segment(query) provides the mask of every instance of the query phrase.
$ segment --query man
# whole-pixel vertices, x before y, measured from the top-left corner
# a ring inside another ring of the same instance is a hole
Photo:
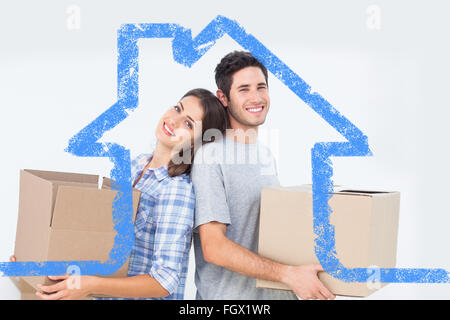
[[[278,263],[257,254],[260,201],[261,191],[265,186],[279,184],[276,174],[274,159],[268,150],[257,142],[258,126],[264,123],[270,104],[268,88],[268,77],[266,68],[248,52],[232,52],[224,57],[216,68],[215,75],[218,88],[217,95],[225,107],[229,116],[231,130],[227,130],[224,137],[206,145],[198,150],[195,157],[191,175],[196,196],[196,206],[194,228],[194,246],[196,262],[196,273],[197,299],[296,299],[296,294],[303,299],[330,299],[335,298],[320,281],[317,276],[318,271],[323,271],[320,265],[291,266]],[[286,283],[293,291],[256,288],[256,278]]]

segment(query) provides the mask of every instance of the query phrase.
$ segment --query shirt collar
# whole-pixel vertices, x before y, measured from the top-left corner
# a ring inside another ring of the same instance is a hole
[[[153,171],[154,174],[158,181],[162,181],[163,180],[169,176],[167,168],[169,167],[166,165],[163,166],[158,168],[148,168],[147,171]],[[146,157],[147,159],[145,163],[148,163],[151,159],[153,155],[151,154],[150,154]]]
[[[155,175],[159,182],[160,181],[161,181],[168,177],[168,174],[167,165],[164,165],[164,166],[154,169],[149,168],[149,170],[153,170],[153,171]]]

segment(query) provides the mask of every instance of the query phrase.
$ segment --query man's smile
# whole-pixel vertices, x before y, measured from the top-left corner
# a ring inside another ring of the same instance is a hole
[[[262,105],[258,105],[256,106],[252,106],[244,108],[249,112],[253,114],[258,114],[262,113],[263,109],[264,111],[264,106]]]

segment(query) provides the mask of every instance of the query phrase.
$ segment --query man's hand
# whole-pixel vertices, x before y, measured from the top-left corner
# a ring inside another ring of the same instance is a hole
[[[287,266],[283,275],[283,282],[289,286],[294,292],[298,296],[302,299],[322,299],[320,300],[334,299],[335,297],[323,284],[319,279],[317,273],[321,271],[324,271],[320,264],[311,264],[309,265],[291,266]]]

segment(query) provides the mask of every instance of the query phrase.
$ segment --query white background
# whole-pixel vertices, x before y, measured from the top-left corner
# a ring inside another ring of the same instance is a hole
[[[0,100],[2,112],[0,130],[2,145],[0,194],[2,203],[0,231],[0,261],[7,261],[13,251],[17,218],[19,170],[24,168],[102,174],[108,176],[112,166],[108,159],[78,158],[64,152],[69,139],[116,101],[117,79],[117,28],[124,23],[176,23],[192,29],[193,37],[219,14],[235,20],[268,48],[368,136],[374,156],[370,158],[334,158],[334,182],[340,184],[402,191],[397,267],[450,268],[448,186],[450,175],[448,168],[448,137],[450,50],[448,42],[450,6],[447,1],[281,1],[80,1],[2,1],[0,8]],[[157,121],[166,108],[175,103],[189,89],[200,86],[215,91],[213,69],[223,55],[240,47],[226,35],[190,70],[173,62],[170,39],[140,40],[139,106],[133,114],[103,137],[101,141],[115,141],[128,147],[133,155],[150,150]],[[316,141],[344,141],[338,133],[271,75],[269,81],[272,104],[264,130],[278,133],[277,150],[280,180],[283,185],[311,183],[310,149]],[[390,284],[372,295],[368,299],[449,299],[450,286],[446,284]],[[17,299],[19,294],[8,278],[0,278],[0,299]],[[195,298],[194,262],[191,258],[185,299]],[[72,4],[81,10],[79,29],[70,29],[71,12],[66,11]],[[373,24],[372,4],[379,10],[379,19]]]

